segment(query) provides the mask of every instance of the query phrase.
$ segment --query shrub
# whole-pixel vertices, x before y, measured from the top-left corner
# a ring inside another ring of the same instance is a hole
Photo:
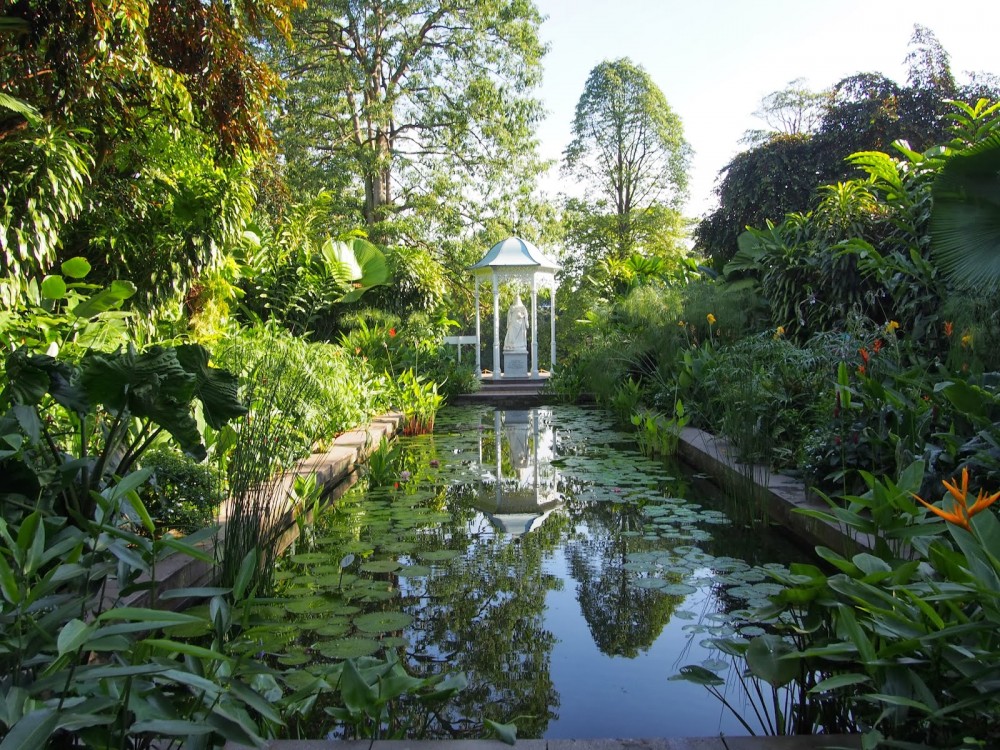
[[[223,483],[218,471],[208,464],[195,462],[191,457],[165,448],[159,448],[147,453],[142,460],[143,467],[151,470],[150,479],[140,490],[140,497],[160,533],[169,530],[174,530],[186,535],[211,524],[215,520],[217,508],[222,499]]]

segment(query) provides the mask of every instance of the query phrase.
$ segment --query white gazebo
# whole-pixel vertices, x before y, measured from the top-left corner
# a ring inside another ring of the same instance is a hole
[[[550,373],[554,369],[556,354],[555,321],[555,298],[556,286],[555,273],[561,267],[546,256],[532,243],[517,237],[511,237],[494,245],[480,261],[470,267],[475,279],[476,337],[476,371],[482,377],[481,345],[480,285],[486,281],[492,286],[493,298],[493,380],[500,380],[504,369],[501,360],[499,289],[501,283],[510,282],[529,287],[530,291],[530,340],[531,361],[530,378],[539,378],[537,337],[537,295],[540,288],[551,289],[550,314],[551,342]]]

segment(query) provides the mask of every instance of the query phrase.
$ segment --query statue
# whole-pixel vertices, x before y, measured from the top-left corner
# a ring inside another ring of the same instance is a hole
[[[508,310],[506,335],[504,341],[504,351],[527,351],[528,316],[526,307],[522,303],[519,295],[517,295],[514,302]]]

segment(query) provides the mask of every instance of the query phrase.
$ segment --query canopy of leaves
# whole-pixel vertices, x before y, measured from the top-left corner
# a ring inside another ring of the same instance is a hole
[[[696,247],[720,266],[738,251],[737,238],[749,226],[762,226],[766,220],[780,222],[786,214],[807,211],[820,185],[849,179],[857,175],[855,168],[844,160],[852,153],[862,151],[887,151],[896,140],[906,141],[910,148],[918,152],[947,139],[947,101],[953,98],[973,103],[990,87],[991,77],[975,76],[966,87],[957,86],[948,66],[948,56],[929,29],[917,26],[910,42],[908,86],[902,86],[878,73],[859,73],[838,81],[828,93],[820,122],[814,133],[790,137],[778,132],[735,157],[722,171],[716,188],[720,206],[705,217],[694,233]],[[777,97],[780,103],[782,91],[765,98],[764,109]],[[1000,89],[985,93],[992,98],[1000,95]]]
[[[187,0],[99,0],[83,3],[49,0],[22,0],[5,5],[0,28],[0,76],[10,101],[0,102],[0,196],[0,272],[18,279],[49,270],[61,257],[88,256],[98,283],[125,274],[152,281],[139,296],[151,303],[180,288],[213,258],[249,206],[249,184],[243,175],[245,154],[269,144],[263,106],[277,79],[252,54],[253,37],[271,26],[288,33],[288,14],[300,0],[242,0],[238,2]]]
[[[274,120],[288,164],[288,178],[294,189],[312,194],[319,188],[339,192],[342,214],[365,224],[374,240],[383,241],[391,234],[428,237],[433,226],[460,230],[477,222],[484,199],[503,194],[511,203],[538,171],[532,129],[541,115],[541,105],[529,93],[539,80],[543,46],[537,37],[541,16],[529,0],[469,0],[430,4],[420,0],[318,0],[297,18],[292,49],[275,48],[278,66],[287,80],[287,94]]]
[[[611,252],[621,260],[640,248],[649,234],[649,221],[643,225],[641,211],[658,207],[677,208],[685,194],[690,147],[684,140],[681,122],[647,72],[626,58],[602,62],[591,71],[577,105],[573,126],[573,139],[564,153],[564,171],[586,184],[589,190],[589,211],[597,224],[592,228],[581,227],[584,233],[604,233],[603,226],[610,230],[605,252]]]

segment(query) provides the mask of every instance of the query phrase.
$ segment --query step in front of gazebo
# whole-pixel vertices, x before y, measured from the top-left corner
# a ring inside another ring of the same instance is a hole
[[[483,374],[480,390],[474,393],[455,395],[450,402],[457,405],[468,404],[477,404],[494,406],[500,408],[514,408],[535,406],[553,402],[551,395],[544,392],[544,386],[547,381],[547,372],[538,378],[507,378],[493,379],[491,374]]]

